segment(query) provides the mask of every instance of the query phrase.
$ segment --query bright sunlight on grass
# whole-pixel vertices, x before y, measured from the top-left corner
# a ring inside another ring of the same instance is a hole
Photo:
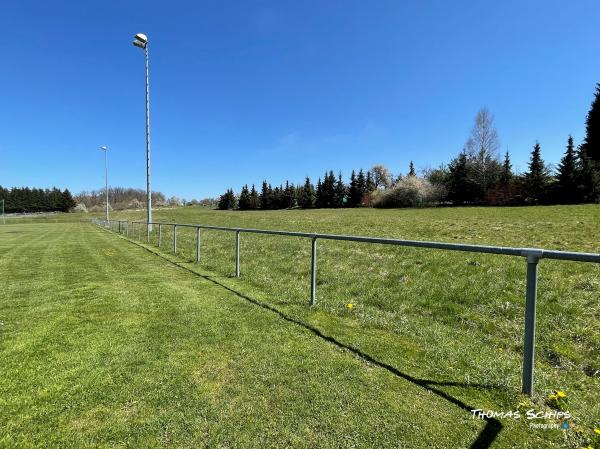
[[[0,298],[1,428],[0,445],[12,447],[83,446],[264,447],[576,447],[598,426],[599,314],[600,269],[597,265],[543,260],[540,266],[536,394],[531,400],[520,395],[525,264],[523,259],[339,242],[319,242],[317,307],[308,307],[310,244],[307,240],[257,235],[242,236],[242,279],[233,278],[234,236],[230,233],[202,231],[202,264],[195,264],[195,232],[178,229],[178,255],[170,255],[170,230],[163,228],[163,246],[157,249],[155,232],[150,244],[134,242],[86,223],[34,223],[0,226],[0,264],[5,282]],[[192,206],[155,212],[158,220],[291,230],[590,251],[599,252],[600,209],[597,205],[568,207],[248,212],[218,212]],[[472,409],[550,411],[565,407],[572,413],[571,431],[532,429],[524,419],[473,420]],[[121,212],[114,217],[141,218],[143,212]]]

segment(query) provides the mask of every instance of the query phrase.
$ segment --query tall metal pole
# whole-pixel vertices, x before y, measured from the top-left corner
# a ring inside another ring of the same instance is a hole
[[[147,182],[147,214],[148,232],[152,231],[152,211],[151,188],[150,154],[150,129],[149,106],[149,66],[148,45],[147,41],[144,48],[145,52],[146,82],[146,160]]]
[[[106,220],[108,223],[109,219],[109,215],[108,184],[108,180],[107,159],[107,150],[105,147],[104,151],[105,161],[105,183],[106,203]]]
[[[108,180],[107,157],[107,153],[108,149],[105,145],[99,148],[99,149],[104,152],[105,166],[105,200],[106,204],[105,213],[105,226],[108,226],[109,222],[109,210],[108,187]]]

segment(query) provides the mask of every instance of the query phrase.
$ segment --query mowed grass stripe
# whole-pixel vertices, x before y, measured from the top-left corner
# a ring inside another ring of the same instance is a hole
[[[8,447],[90,446],[181,447],[469,447],[484,425],[454,404],[383,369],[366,363],[350,352],[337,347],[210,282],[201,279],[99,229],[79,224],[9,225],[21,234],[2,233],[2,239],[10,240],[11,256],[2,260],[5,287],[0,294],[0,364],[4,369],[0,382],[0,445]],[[35,258],[35,267],[23,269],[23,264]]]

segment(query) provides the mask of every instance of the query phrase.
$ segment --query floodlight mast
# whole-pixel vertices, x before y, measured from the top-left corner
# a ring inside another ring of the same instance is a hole
[[[106,203],[105,214],[105,226],[109,226],[109,208],[108,185],[108,181],[107,158],[107,153],[108,149],[106,146],[102,146],[98,149],[104,152],[105,166],[105,199]]]
[[[149,68],[148,45],[148,39],[146,35],[141,33],[139,33],[134,36],[133,45],[144,50],[145,54],[146,84],[146,160],[147,194],[147,220],[148,232],[152,231],[152,210],[151,187],[150,155],[150,132],[149,109]]]

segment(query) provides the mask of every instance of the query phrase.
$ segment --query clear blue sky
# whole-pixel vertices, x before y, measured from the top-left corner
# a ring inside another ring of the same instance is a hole
[[[503,149],[510,149],[516,168],[524,171],[532,144],[539,139],[545,161],[557,163],[570,132],[578,144],[583,136],[585,116],[600,78],[600,4],[597,0],[567,1],[311,1],[57,1],[1,0],[0,11],[0,185],[66,186],[75,192],[103,187],[103,160],[97,146],[109,145],[110,184],[145,188],[144,69],[142,51],[130,45],[133,34],[144,31],[150,38],[151,113],[153,189],[190,199],[216,195],[231,186],[238,192],[242,183],[302,181],[306,174],[316,179],[325,169],[342,170],[346,178],[352,169],[383,163],[395,173],[408,171],[409,159],[419,168],[445,163],[463,147],[477,109],[486,105],[494,114]]]

